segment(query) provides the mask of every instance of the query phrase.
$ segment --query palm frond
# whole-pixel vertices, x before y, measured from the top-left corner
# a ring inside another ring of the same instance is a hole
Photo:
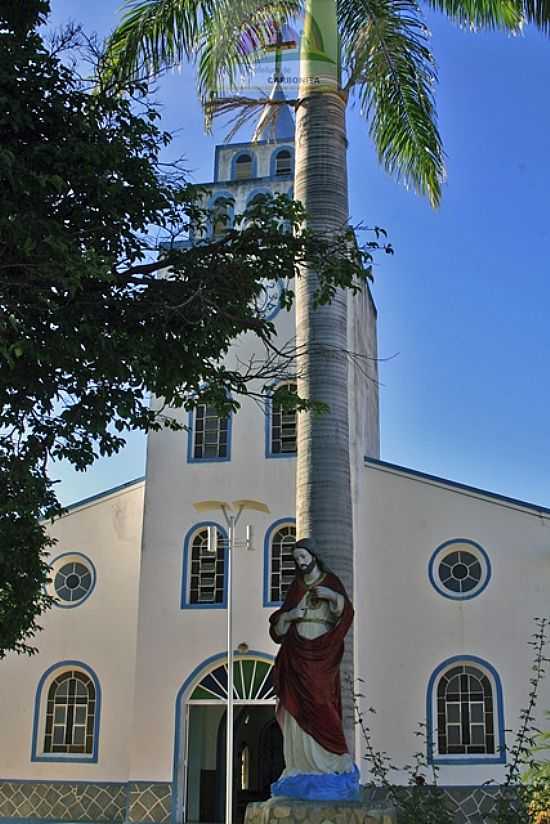
[[[283,0],[267,2],[262,0],[157,0],[126,0],[123,10],[123,20],[108,40],[103,79],[143,78],[157,74],[163,69],[199,56],[199,86],[203,100],[220,91],[225,80],[226,85],[233,84],[238,71],[249,73],[262,47],[270,42],[278,24],[293,15],[300,6],[299,0]]]
[[[446,14],[449,18],[462,27],[475,30],[480,29],[501,29],[519,33],[524,17],[521,7],[521,0],[425,0],[429,6]]]
[[[541,30],[545,34],[550,35],[550,0],[522,0],[517,0],[520,4],[523,15],[526,22],[531,23]]]
[[[123,18],[121,23],[108,40],[103,73],[104,80],[112,78],[121,79],[146,77],[156,74],[166,67],[175,65],[184,59],[190,59],[196,49],[203,22],[214,12],[215,0],[126,0],[122,8]]]
[[[338,12],[344,69],[349,77],[348,85],[359,97],[362,113],[366,116],[381,164],[392,174],[428,197],[433,205],[438,205],[445,173],[443,149],[437,126],[433,90],[437,78],[434,60],[428,45],[429,34],[415,0],[338,0]]]
[[[215,96],[225,93],[229,87],[233,93],[238,87],[240,75],[251,75],[256,62],[266,55],[266,47],[272,46],[277,32],[286,22],[300,11],[302,4],[301,0],[217,0],[214,12],[204,24],[199,50],[198,75],[198,87],[201,98],[204,102]]]

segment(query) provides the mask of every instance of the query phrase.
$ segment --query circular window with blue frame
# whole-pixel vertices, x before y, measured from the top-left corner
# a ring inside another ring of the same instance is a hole
[[[91,595],[96,583],[96,570],[90,559],[80,553],[64,553],[53,560],[50,565],[50,584],[48,588],[51,594],[55,599],[55,605],[62,608],[69,608],[80,606]]]
[[[488,585],[491,575],[491,566],[488,554],[479,544],[469,539],[457,539],[447,541],[436,548],[431,557],[429,563],[428,572],[430,581],[434,587],[442,596],[456,600],[467,600],[478,596]]]

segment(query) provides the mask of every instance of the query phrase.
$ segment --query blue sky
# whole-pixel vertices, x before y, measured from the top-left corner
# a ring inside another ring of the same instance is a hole
[[[431,12],[428,17],[440,79],[437,95],[439,122],[448,159],[448,176],[441,207],[435,211],[424,200],[396,183],[379,166],[357,106],[351,107],[348,118],[351,219],[385,227],[396,250],[394,258],[380,258],[373,291],[379,312],[379,354],[388,359],[381,367],[381,426],[383,459],[462,482],[550,506],[550,430],[549,417],[550,383],[548,379],[550,283],[550,39],[529,28],[520,36],[466,32]],[[172,152],[184,154],[193,180],[212,180],[214,144],[223,141],[223,128],[210,137],[204,135],[200,108],[195,97],[192,69],[187,68],[164,79],[158,93],[165,128],[179,132]],[[143,474],[145,453],[143,436],[133,435],[122,455],[100,462],[84,475],[59,466],[60,496],[66,504]],[[52,0],[52,26],[73,20],[104,36],[118,21],[119,0],[82,1]]]

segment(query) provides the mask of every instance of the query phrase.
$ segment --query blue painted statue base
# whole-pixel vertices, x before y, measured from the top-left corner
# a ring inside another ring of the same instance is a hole
[[[272,797],[283,797],[311,801],[357,801],[360,796],[359,779],[360,775],[357,766],[354,766],[354,771],[345,773],[302,774],[285,777],[280,779],[271,786]]]

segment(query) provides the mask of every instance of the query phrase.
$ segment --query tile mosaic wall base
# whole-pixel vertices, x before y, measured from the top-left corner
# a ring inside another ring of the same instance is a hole
[[[88,821],[112,823],[124,821],[127,802],[127,785],[111,783],[21,782],[1,781],[0,786],[0,818],[51,819],[58,821]]]
[[[157,824],[166,824],[170,821],[172,799],[170,783],[160,783],[130,782],[128,786],[128,803],[127,822],[153,822]]]
[[[127,783],[79,782],[32,782],[0,781],[0,819],[12,819],[15,824],[19,819],[57,822],[93,822],[99,824],[168,824],[171,813],[171,783],[131,782]]]
[[[254,802],[247,806],[245,817],[245,824],[308,824],[396,824],[397,819],[394,810],[379,808],[375,809],[361,802],[320,802],[304,801],[288,798],[277,797],[264,802]]]
[[[494,812],[497,799],[506,792],[511,806],[515,803],[514,793],[509,790],[505,791],[502,787],[495,786],[472,786],[440,787],[446,797],[448,808],[454,816],[454,824],[493,824],[492,814]],[[367,786],[362,787],[363,798],[367,805],[378,804],[384,804],[388,791],[381,787]],[[433,788],[427,785],[420,791],[429,793]]]

